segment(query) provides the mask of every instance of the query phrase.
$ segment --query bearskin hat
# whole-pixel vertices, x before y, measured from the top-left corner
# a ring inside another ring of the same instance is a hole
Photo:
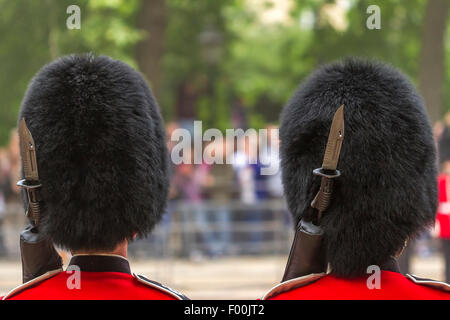
[[[282,179],[289,209],[298,223],[300,218],[311,219],[309,207],[320,186],[320,177],[312,174],[313,169],[321,167],[332,119],[336,110],[344,104],[345,134],[338,165],[342,175],[336,180],[330,206],[325,212],[321,222],[324,232],[324,244],[328,261],[333,273],[339,276],[350,277],[365,274],[369,265],[381,266],[402,249],[406,240],[416,235],[434,222],[437,202],[437,177],[436,154],[431,127],[422,100],[406,76],[390,66],[375,62],[358,59],[348,59],[321,67],[304,81],[282,111],[280,128]]]
[[[63,57],[43,67],[32,80],[27,90],[21,106],[19,122],[23,117],[35,141],[43,204],[40,220],[40,230],[61,247],[73,250],[86,250],[113,249],[120,241],[132,238],[134,234],[146,235],[160,219],[165,208],[169,185],[168,168],[168,153],[166,148],[164,127],[158,105],[149,88],[141,75],[125,63],[108,57],[84,54]]]

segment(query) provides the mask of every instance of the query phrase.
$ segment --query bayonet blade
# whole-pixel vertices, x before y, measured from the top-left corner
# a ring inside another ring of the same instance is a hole
[[[344,137],[344,105],[341,105],[337,110],[333,118],[332,123],[330,130],[323,160],[322,169],[327,170],[336,170],[342,144]]]
[[[35,145],[32,135],[27,126],[24,118],[22,118],[19,125],[20,152],[21,152],[23,166],[25,179],[29,183],[38,183],[39,179],[36,154]]]

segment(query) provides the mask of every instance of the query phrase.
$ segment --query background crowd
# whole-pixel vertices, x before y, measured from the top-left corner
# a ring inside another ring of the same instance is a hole
[[[172,166],[170,201],[167,212],[153,238],[136,242],[130,249],[131,253],[146,255],[165,254],[171,233],[171,223],[173,219],[179,224],[181,245],[176,254],[194,259],[200,259],[204,257],[216,257],[232,254],[260,254],[274,251],[273,246],[262,247],[263,241],[273,239],[274,233],[279,232],[279,224],[269,225],[275,220],[279,220],[283,229],[290,222],[281,198],[283,193],[279,171],[273,175],[261,175],[262,164],[259,157],[249,160],[253,155],[248,151],[258,146],[248,146],[253,140],[247,139],[247,147],[242,150],[236,147],[232,151],[236,161],[232,164],[193,164],[193,161]],[[8,249],[8,242],[5,238],[10,234],[4,230],[18,227],[25,222],[20,191],[16,184],[21,174],[21,166],[17,132],[14,129],[11,133],[11,140],[7,148],[0,149],[0,220],[2,224],[0,232],[0,255],[4,257],[17,253],[16,243],[12,242],[13,247]],[[170,153],[175,142],[171,140],[172,131],[180,127],[177,122],[167,123],[167,144]],[[226,159],[227,139],[217,149]],[[278,141],[268,139],[269,147],[278,149]],[[153,251],[148,246],[149,241],[157,244]],[[277,156],[270,161],[279,161],[277,153],[269,153]],[[269,222],[268,227],[264,228],[264,221]],[[240,228],[233,227],[238,221]],[[268,126],[269,131],[274,127]],[[194,151],[192,146],[192,156]]]

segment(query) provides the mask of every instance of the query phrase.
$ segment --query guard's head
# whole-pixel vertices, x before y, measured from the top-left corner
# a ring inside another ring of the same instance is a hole
[[[110,250],[123,240],[131,238],[135,234],[146,235],[160,219],[165,208],[168,186],[168,166],[163,123],[157,103],[142,76],[125,63],[103,56],[96,57],[90,54],[65,56],[43,67],[30,83],[22,103],[19,119],[24,118],[35,141],[40,181],[42,185],[41,193],[44,203],[41,215],[40,230],[51,237],[56,244],[71,250]]]
[[[397,70],[379,63],[352,59],[325,66],[314,72],[298,89],[283,110],[280,129],[283,184],[289,208],[296,221],[308,215],[309,207],[320,185],[320,177],[312,175],[313,169],[321,167],[333,115],[340,105],[344,104],[345,134],[338,166],[342,175],[336,181],[330,206],[325,212],[322,220],[327,258],[334,274],[349,277],[366,273],[366,268],[370,265],[380,266],[401,250],[406,240],[428,227],[434,221],[437,198],[437,176],[435,149],[432,133],[423,102],[407,78]]]

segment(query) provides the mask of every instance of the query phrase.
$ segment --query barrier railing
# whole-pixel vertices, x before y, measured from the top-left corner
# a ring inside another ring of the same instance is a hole
[[[215,257],[225,255],[237,255],[284,254],[288,252],[293,234],[291,221],[283,199],[263,200],[252,204],[248,204],[235,200],[227,202],[205,201],[194,203],[182,201],[174,201],[170,203],[167,215],[155,229],[151,236],[147,239],[138,240],[130,246],[131,253],[140,256],[147,256],[159,255],[177,257]]]
[[[293,234],[291,221],[283,199],[273,199],[260,201],[250,204],[235,200],[225,202],[205,201],[195,203],[179,200],[170,202],[167,211],[162,220],[147,238],[136,240],[130,244],[130,257],[160,257],[187,258],[210,257],[237,255],[287,254]],[[23,207],[20,203],[11,203],[1,218],[0,236],[9,258],[19,258],[19,234],[26,224]]]

